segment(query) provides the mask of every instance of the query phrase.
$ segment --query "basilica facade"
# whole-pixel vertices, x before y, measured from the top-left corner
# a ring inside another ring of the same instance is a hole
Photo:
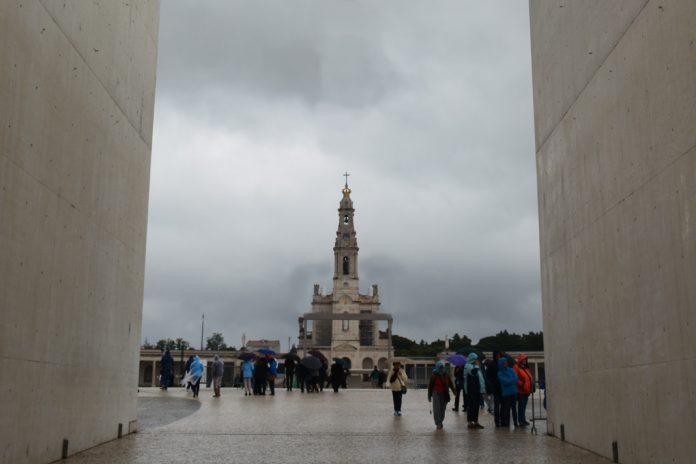
[[[379,312],[380,308],[379,290],[377,285],[372,285],[368,294],[361,294],[359,290],[358,263],[358,247],[354,219],[355,212],[350,194],[351,190],[346,182],[338,210],[339,218],[334,247],[334,265],[333,288],[331,293],[323,294],[319,285],[315,284],[310,313],[305,313],[300,319],[300,348],[306,351],[316,348],[330,358],[342,358],[353,370],[378,368],[387,368],[389,359],[393,356],[391,337],[392,317],[388,314]],[[379,324],[383,321],[387,323],[385,330],[380,330]],[[310,331],[308,326],[309,321],[313,323]]]

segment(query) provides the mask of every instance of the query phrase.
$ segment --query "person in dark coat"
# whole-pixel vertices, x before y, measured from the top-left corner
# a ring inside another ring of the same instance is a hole
[[[296,365],[294,359],[290,358],[287,358],[284,363],[285,371],[285,382],[287,391],[292,391],[294,372],[295,374],[295,367]]]
[[[327,363],[323,362],[321,368],[319,369],[317,382],[319,387],[319,391],[323,391],[325,383],[326,383],[328,377],[327,373],[328,369]]]
[[[323,381],[321,381],[321,375],[319,369],[312,369],[308,371],[307,380],[307,393],[323,391]]]
[[[342,388],[347,389],[347,381],[351,374],[350,369],[344,365],[343,368],[342,387]]]
[[[383,389],[385,384],[387,380],[387,375],[385,371],[381,369],[380,374],[378,381],[378,387],[379,389]]]
[[[301,393],[305,393],[306,382],[308,371],[306,367],[302,363],[298,363],[295,369],[295,374],[298,380],[298,383],[301,389]]]
[[[173,379],[173,373],[174,361],[170,353],[170,350],[166,350],[160,361],[160,376],[161,374],[160,387],[161,389],[166,390],[170,386]]]
[[[266,358],[260,358],[255,362],[254,375],[254,395],[265,395],[267,382],[268,364]]]
[[[499,367],[499,363],[498,361],[502,355],[501,351],[497,351],[493,351],[493,360],[486,365],[485,376],[487,388],[487,391],[493,395],[493,408],[494,422],[496,427],[502,426],[501,419],[502,391],[500,381],[498,377]]]
[[[343,383],[344,373],[344,369],[342,365],[335,361],[330,368],[330,374],[329,378],[332,387],[335,393],[338,393],[339,389]]]
[[[478,356],[476,353],[473,352],[468,355],[464,371],[464,389],[468,404],[467,415],[468,428],[475,429],[480,429],[484,428],[478,420],[480,406],[483,406],[483,396],[486,392],[485,387],[485,381]]]
[[[454,372],[454,382],[455,390],[454,394],[455,398],[454,404],[453,411],[458,412],[459,408],[460,396],[463,392],[464,386],[463,387],[464,374],[464,370],[463,366],[456,366]],[[463,407],[462,410],[466,410]]]

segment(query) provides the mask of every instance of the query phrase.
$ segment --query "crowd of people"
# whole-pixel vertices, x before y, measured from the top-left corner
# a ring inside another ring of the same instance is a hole
[[[499,351],[494,351],[490,360],[473,352],[469,353],[462,365],[456,365],[452,376],[444,360],[437,361],[429,380],[427,397],[431,407],[431,411],[437,429],[442,429],[446,411],[451,398],[450,391],[454,397],[453,412],[466,412],[468,429],[484,429],[479,420],[479,414],[484,408],[493,416],[495,427],[523,427],[529,425],[526,416],[527,403],[535,387],[534,377],[528,363],[528,357],[523,353],[514,359]],[[341,359],[335,358],[331,365],[324,359],[318,358],[310,363],[296,356],[287,356],[284,361],[284,386],[289,392],[298,387],[302,393],[320,392],[329,387],[337,394],[340,388],[347,388],[347,382],[350,372]],[[278,362],[272,354],[250,356],[243,361],[240,369],[245,396],[275,395],[276,379],[278,375]],[[408,376],[399,361],[394,361],[387,374],[375,367],[369,375],[373,388],[383,388],[385,383],[391,391],[394,411],[394,416],[401,416],[403,396],[407,393]],[[194,397],[198,397],[205,366],[199,356],[191,355],[185,365],[185,374],[180,384],[191,391]],[[172,384],[174,361],[168,349],[161,358],[160,388],[165,390]],[[219,398],[224,368],[223,360],[216,354],[211,367],[212,384],[215,398]]]
[[[460,396],[462,397],[462,412],[466,412],[469,429],[480,429],[484,428],[479,422],[479,413],[484,408],[494,416],[495,427],[510,427],[511,423],[516,427],[523,427],[530,424],[526,419],[526,408],[530,395],[534,392],[535,380],[528,363],[528,357],[523,353],[515,360],[498,351],[493,351],[493,359],[480,359],[477,353],[469,353],[465,365],[455,367],[453,381],[443,361],[437,361],[428,386],[428,401],[432,403],[432,413],[437,429],[442,429],[446,410],[450,398],[449,391],[455,396],[453,411],[459,412]],[[397,406],[395,401],[395,411]]]

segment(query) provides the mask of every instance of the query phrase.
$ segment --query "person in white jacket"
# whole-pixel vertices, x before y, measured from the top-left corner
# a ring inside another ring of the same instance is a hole
[[[387,381],[388,381],[392,392],[394,408],[394,416],[401,416],[402,414],[401,410],[403,394],[406,392],[406,383],[408,378],[404,370],[399,361],[395,361],[387,376]]]

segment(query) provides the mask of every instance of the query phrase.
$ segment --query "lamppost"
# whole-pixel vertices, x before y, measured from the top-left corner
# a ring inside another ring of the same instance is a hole
[[[185,374],[184,355],[184,344],[182,339],[180,342],[180,350],[181,354],[180,359],[180,377],[179,382],[183,378]]]
[[[201,333],[201,341],[200,345],[201,347],[201,351],[205,350],[204,349],[203,343],[204,333],[204,314],[202,314]]]

